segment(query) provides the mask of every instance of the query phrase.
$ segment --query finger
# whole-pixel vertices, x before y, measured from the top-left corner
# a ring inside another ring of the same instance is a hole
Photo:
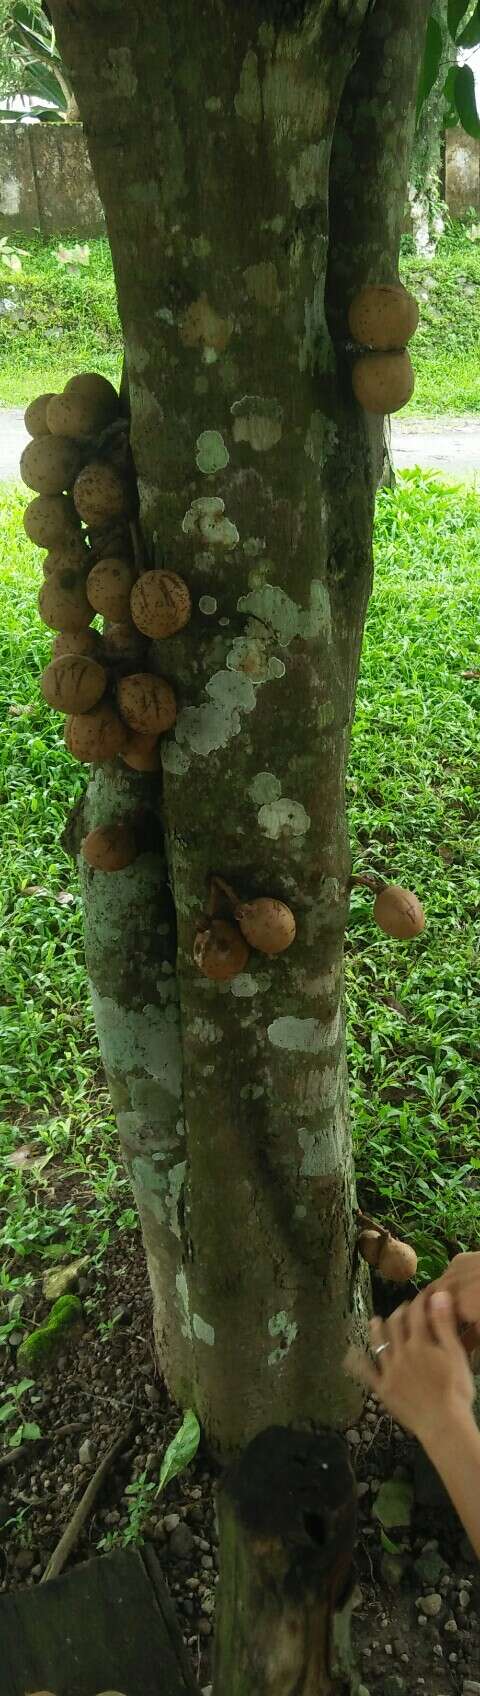
[[[385,1327],[386,1340],[388,1340],[393,1347],[401,1345],[408,1340],[409,1332],[409,1321],[411,1304],[407,1303],[403,1303],[395,1309],[386,1322]]]
[[[430,1324],[430,1290],[426,1289],[416,1296],[410,1307],[409,1324],[409,1336],[418,1343],[423,1342],[430,1342],[435,1334],[432,1330]]]
[[[436,1290],[430,1297],[429,1308],[429,1318],[432,1331],[436,1341],[442,1346],[450,1346],[453,1341],[459,1347],[454,1304],[451,1296],[447,1290]]]
[[[378,1383],[378,1375],[369,1357],[354,1346],[350,1346],[343,1360],[343,1368],[346,1374],[358,1382],[373,1390]]]

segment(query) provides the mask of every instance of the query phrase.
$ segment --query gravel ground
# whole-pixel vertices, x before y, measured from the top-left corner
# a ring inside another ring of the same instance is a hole
[[[94,1557],[102,1542],[128,1541],[132,1530],[132,1483],[156,1481],[162,1456],[181,1420],[155,1367],[149,1293],[139,1237],[121,1234],[100,1265],[78,1279],[87,1328],[71,1354],[24,1398],[29,1414],[51,1440],[46,1444],[29,1444],[27,1455],[0,1472],[0,1585],[4,1590],[36,1584],[98,1461],[133,1415],[137,1430],[110,1475],[70,1563]],[[354,1634],[365,1696],[476,1696],[480,1696],[480,1667],[479,1576],[474,1558],[449,1507],[423,1503],[432,1485],[410,1440],[370,1401],[360,1425],[346,1434],[359,1484],[359,1526]],[[188,1470],[169,1484],[161,1498],[147,1500],[142,1533],[154,1543],[202,1689],[209,1686],[218,1555],[214,1506],[215,1472],[200,1451]],[[402,1553],[396,1558],[385,1545],[374,1509],[385,1479],[408,1485],[414,1475],[417,1494],[409,1529],[388,1529],[387,1538]],[[39,1277],[22,1310],[22,1329],[48,1312]],[[18,1379],[14,1348],[9,1348],[4,1383]],[[72,1424],[77,1428],[55,1438],[57,1428]]]

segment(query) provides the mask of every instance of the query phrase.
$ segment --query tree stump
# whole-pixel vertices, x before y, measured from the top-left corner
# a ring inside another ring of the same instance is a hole
[[[276,1696],[335,1696],[350,1688],[349,1630],[336,1633],[334,1615],[345,1608],[352,1589],[352,1563],[356,1518],[355,1484],[346,1444],[341,1437],[326,1431],[316,1434],[273,1426],[254,1439],[242,1456],[227,1472],[218,1493],[221,1570],[217,1616],[214,1686],[215,1696]],[[342,1669],[337,1662],[336,1637],[342,1637]]]

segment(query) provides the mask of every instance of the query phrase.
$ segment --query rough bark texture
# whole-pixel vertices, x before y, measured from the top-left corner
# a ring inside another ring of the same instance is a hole
[[[215,1653],[215,1690],[237,1696],[253,1690],[256,1696],[335,1696],[352,1669],[340,1646],[352,1588],[352,1564],[355,1533],[355,1482],[345,1443],[336,1436],[272,1429],[265,1431],[246,1450],[239,1464],[226,1474],[218,1496],[221,1566]]]
[[[382,421],[367,420],[352,402],[346,329],[347,301],[364,280],[395,278],[427,0],[386,0],[372,8],[366,0],[202,0],[91,4],[91,0],[53,0],[59,41],[76,90],[111,241],[125,342],[142,525],[151,563],[179,571],[190,584],[195,613],[184,633],[151,649],[151,665],[176,687],[180,714],[163,754],[165,858],[145,856],[114,880],[95,873],[86,890],[87,949],[99,1035],[143,1224],[154,1296],[158,1348],[171,1388],[180,1400],[193,1400],[210,1441],[225,1454],[268,1424],[301,1418],[343,1426],[358,1409],[358,1394],[342,1374],[343,1348],[364,1323],[365,1281],[354,1256],[354,1187],[345,1057],[342,960],[350,865],[343,790],[362,634],[371,581],[374,492],[382,459]],[[295,946],[274,962],[255,954],[231,985],[215,986],[194,969],[191,950],[213,871],[222,874],[244,896],[275,894],[292,906],[298,926]],[[109,767],[94,778],[87,803],[89,826],[131,807],[146,785]],[[150,783],[149,802],[160,808],[159,788]]]

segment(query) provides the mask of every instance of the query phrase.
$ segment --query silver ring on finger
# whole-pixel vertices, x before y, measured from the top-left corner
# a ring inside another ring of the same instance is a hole
[[[389,1341],[383,1342],[377,1346],[371,1351],[375,1362],[378,1358],[384,1351],[389,1349],[391,1345]]]

